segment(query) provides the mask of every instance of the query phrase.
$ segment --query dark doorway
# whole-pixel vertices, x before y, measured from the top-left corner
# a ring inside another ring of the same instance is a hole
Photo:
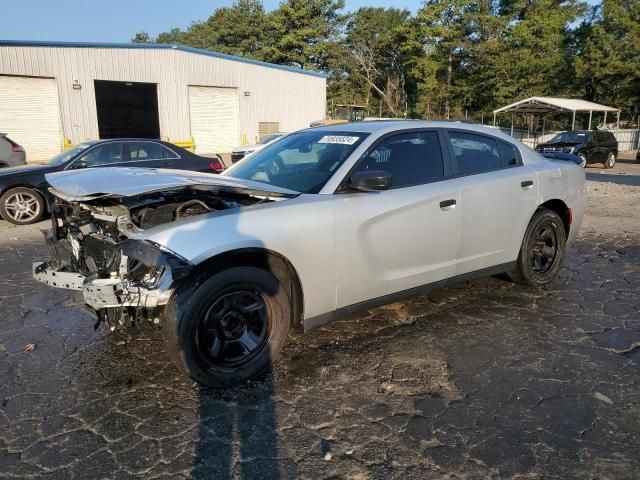
[[[126,82],[95,80],[95,89],[99,134],[100,139],[123,138],[147,138],[160,139],[157,93],[156,84],[150,83]]]

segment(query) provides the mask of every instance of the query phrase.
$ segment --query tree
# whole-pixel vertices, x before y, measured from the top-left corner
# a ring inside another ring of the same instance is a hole
[[[384,107],[385,112],[393,116],[406,115],[407,95],[407,58],[405,44],[407,40],[411,15],[408,10],[362,7],[350,17],[346,27],[345,44],[357,66],[354,70],[366,84],[365,104],[370,106],[372,96],[379,98]]]
[[[329,54],[332,49],[332,43],[338,40],[343,17],[338,13],[344,6],[344,0],[285,0],[268,16],[267,27],[268,34],[263,52],[263,56],[266,61],[305,68],[322,70],[327,67],[329,60]]]
[[[604,0],[601,7],[597,9],[587,25],[581,26],[586,32],[583,36],[582,45],[577,48],[578,55],[574,62],[578,84],[588,99],[604,103],[613,104],[625,109],[630,115],[633,121],[637,121],[640,105],[640,0]]]
[[[153,42],[153,40],[148,32],[143,31],[135,34],[131,41],[134,43],[140,44],[151,43]]]
[[[206,21],[192,24],[183,35],[182,41],[193,47],[218,51],[218,52],[255,58],[261,58],[261,51],[265,40],[265,25],[266,17],[261,0],[237,0],[233,6],[216,9]]]

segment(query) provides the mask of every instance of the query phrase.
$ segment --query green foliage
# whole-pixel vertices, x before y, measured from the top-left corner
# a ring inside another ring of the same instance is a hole
[[[413,116],[427,118],[489,117],[495,108],[532,95],[579,97],[624,108],[636,119],[640,103],[640,0],[605,0],[591,8],[585,0],[426,0],[415,14],[402,9],[364,7],[350,14],[343,14],[344,0],[285,0],[273,11],[266,13],[260,0],[237,0],[233,7],[217,8],[207,20],[194,23],[185,30],[174,28],[153,38],[141,31],[131,40],[136,43],[176,43],[298,67],[324,71],[330,74],[327,93],[329,103],[366,104],[370,116]]]
[[[604,0],[601,7],[595,11],[592,19],[588,24],[582,26],[582,39],[576,50],[578,54],[574,62],[577,79],[577,86],[583,91],[586,98],[599,102],[609,103],[625,108],[628,117],[637,120],[640,107],[640,0]]]

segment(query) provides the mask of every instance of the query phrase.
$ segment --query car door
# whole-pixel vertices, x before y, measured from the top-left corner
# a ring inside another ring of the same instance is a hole
[[[586,154],[589,163],[595,163],[604,161],[603,157],[602,146],[600,142],[598,137],[597,132],[589,132],[586,147],[585,149],[587,153]]]
[[[89,148],[87,152],[77,158],[66,169],[120,166],[123,161],[123,142],[105,142]]]
[[[419,130],[387,136],[366,152],[349,175],[365,170],[385,170],[392,175],[392,186],[389,190],[372,192],[344,192],[335,194],[335,231],[337,302],[339,308],[406,290],[448,278],[454,274],[458,242],[460,215],[457,205],[460,197],[458,181],[450,178],[450,169],[446,152],[442,149],[444,138],[440,132],[433,130]]]
[[[461,225],[456,274],[459,275],[512,262],[516,260],[527,225],[537,205],[538,183],[536,172],[522,163],[518,149],[511,143],[478,133],[452,129],[448,131],[448,144],[453,162],[453,170],[459,181],[461,199],[460,204]]]
[[[180,168],[180,160],[179,156],[162,145],[158,142],[144,141],[128,141],[124,143],[124,161],[126,165],[130,167],[151,168]]]

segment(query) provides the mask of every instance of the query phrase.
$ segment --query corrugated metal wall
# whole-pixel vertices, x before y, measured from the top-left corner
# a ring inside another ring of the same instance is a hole
[[[250,144],[258,137],[258,122],[280,122],[282,131],[291,131],[307,127],[311,121],[324,118],[326,101],[326,80],[320,77],[172,49],[88,48],[28,46],[0,46],[0,74],[57,78],[64,135],[74,143],[98,138],[97,115],[93,80],[107,80],[157,83],[161,135],[172,140],[186,140],[190,135],[188,85],[234,87],[238,89],[240,116],[240,134],[246,136]],[[75,80],[81,85],[81,89],[73,89]]]

